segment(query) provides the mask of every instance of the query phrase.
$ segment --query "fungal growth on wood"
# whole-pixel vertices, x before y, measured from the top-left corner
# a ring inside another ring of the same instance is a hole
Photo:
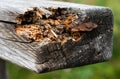
[[[92,31],[93,29],[97,27],[97,25],[89,21],[85,21],[85,22],[80,21],[80,18],[77,13],[73,12],[75,11],[67,8],[55,8],[51,7],[47,8],[39,8],[39,9],[36,7],[31,10],[26,11],[24,14],[21,14],[16,17],[17,26],[16,24],[15,29],[15,30],[18,35],[20,35],[24,36],[29,39],[34,41],[38,41],[40,42],[47,38],[51,40],[51,42],[58,41],[56,42],[61,42],[62,44],[66,42],[67,40],[72,39],[73,42],[75,42],[81,39],[82,35],[86,32]]]

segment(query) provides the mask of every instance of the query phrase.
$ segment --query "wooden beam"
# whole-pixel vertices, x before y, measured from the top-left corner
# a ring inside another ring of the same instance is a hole
[[[21,36],[17,35],[14,28],[14,24],[12,24],[4,22],[0,22],[0,58],[10,61],[21,66],[29,69],[38,73],[41,73],[55,70],[68,68],[81,66],[84,65],[91,64],[99,62],[106,61],[111,58],[112,54],[112,50],[113,26],[113,16],[112,12],[109,8],[96,6],[92,6],[79,4],[63,2],[51,1],[47,1],[33,0],[29,1],[21,0],[20,1],[14,0],[16,1],[9,0],[5,0],[1,2],[0,3],[0,20],[3,21],[11,22],[15,22],[16,17],[20,14],[22,14],[30,8],[33,7],[43,8],[43,7],[47,8],[52,6],[53,7],[65,8],[67,9],[74,10],[74,12],[78,14],[81,19],[82,20],[89,19],[89,21],[95,23],[98,27],[95,29],[86,33],[85,34],[83,38],[76,43],[74,45],[70,40],[68,41],[63,45],[59,42],[50,43],[47,39],[42,42],[30,42]]]

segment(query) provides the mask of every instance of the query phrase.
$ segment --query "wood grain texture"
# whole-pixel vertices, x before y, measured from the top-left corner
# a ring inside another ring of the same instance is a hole
[[[81,40],[74,44],[73,45],[71,41],[69,41],[63,45],[60,44],[62,43],[57,42],[53,43],[49,43],[48,39],[43,41],[44,42],[35,42],[29,43],[28,40],[24,39],[23,37],[19,36],[15,33],[14,26],[13,24],[9,24],[2,22],[0,22],[0,58],[10,61],[21,66],[29,69],[38,73],[40,73],[61,69],[75,67],[81,66],[83,65],[95,63],[105,61],[111,58],[112,54],[112,50],[113,26],[113,16],[112,12],[109,8],[103,7],[93,6],[78,4],[62,2],[51,1],[47,1],[33,0],[29,1],[19,0],[21,1],[14,0],[16,1],[9,0],[5,0],[2,2],[0,2],[0,20],[15,22],[15,20],[16,16],[20,14],[25,12],[28,9],[32,7],[51,7],[51,6],[63,8],[69,8],[73,9],[76,13],[78,13],[80,17],[84,20],[85,18],[89,18],[91,22],[95,22],[98,26],[97,28],[85,34],[83,38]]]

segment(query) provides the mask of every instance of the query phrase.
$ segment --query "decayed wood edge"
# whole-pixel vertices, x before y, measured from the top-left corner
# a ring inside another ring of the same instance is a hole
[[[86,8],[80,7],[80,9],[84,10],[85,14],[86,12],[87,16],[89,16],[91,20],[96,22],[97,20],[95,19],[99,19],[99,21],[103,21],[103,23],[100,23],[98,28],[97,31],[92,31],[95,32],[101,32],[98,35],[98,37],[94,38],[96,35],[95,36],[93,32],[93,37],[88,36],[90,35],[89,34],[85,37],[89,37],[91,38],[84,40],[81,41],[83,42],[78,43],[78,46],[76,45],[72,54],[71,52],[73,51],[69,51],[65,49],[66,53],[62,53],[61,51],[54,52],[54,51],[48,53],[51,53],[51,55],[47,54],[47,52],[41,53],[35,53],[39,56],[35,58],[37,58],[40,57],[44,59],[44,58],[40,56],[43,56],[48,55],[48,57],[47,61],[42,62],[41,64],[37,63],[35,63],[36,59],[28,56],[24,53],[19,53],[13,49],[15,48],[12,49],[5,45],[5,42],[7,42],[7,40],[0,39],[2,41],[0,42],[2,46],[0,49],[2,51],[0,55],[1,58],[8,60],[12,62],[20,65],[34,71],[39,72],[45,72],[57,69],[67,68],[77,66],[93,63],[99,62],[107,60],[111,57],[112,47],[112,28],[113,24],[112,13],[110,9],[106,8],[98,7]],[[53,60],[49,60],[48,61],[49,57],[53,57],[53,58],[50,58]],[[54,58],[53,55],[58,56],[59,56],[58,58],[56,57]],[[13,42],[9,41],[10,44]],[[69,45],[71,44],[66,44],[66,46]],[[101,17],[106,17],[102,19]],[[94,53],[95,51],[99,53]],[[10,19],[10,21],[12,20],[14,19]],[[68,56],[67,58],[64,56]],[[84,43],[85,45],[81,44]],[[104,45],[100,45],[103,44],[104,42]],[[27,59],[25,58],[30,57]],[[79,52],[78,50],[79,48]],[[91,51],[92,49],[92,53]],[[4,54],[3,52],[4,50]],[[102,30],[99,30],[100,29]],[[106,41],[107,40],[109,41]],[[54,45],[53,46],[54,48]],[[71,49],[71,46],[70,47]],[[90,48],[91,47],[93,48]],[[51,48],[50,49],[51,51]],[[83,50],[80,50],[81,49]],[[76,50],[78,51],[75,51]],[[24,55],[21,55],[22,54]],[[69,55],[70,54],[72,55]],[[39,61],[40,63],[40,60]]]
[[[6,66],[6,62],[7,61],[0,59],[0,79],[8,79],[8,74]]]

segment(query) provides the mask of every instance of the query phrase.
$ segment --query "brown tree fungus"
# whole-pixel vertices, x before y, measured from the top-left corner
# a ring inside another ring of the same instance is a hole
[[[69,8],[56,8],[52,7],[46,8],[39,8],[35,7],[31,10],[26,11],[24,14],[21,14],[16,17],[17,26],[16,24],[15,29],[15,30],[17,34],[25,37],[31,40],[40,42],[44,40],[45,39],[50,39],[51,42],[56,42],[54,41],[61,42],[63,44],[68,40],[73,40],[71,41],[76,42],[81,39],[81,38],[84,34],[84,33],[88,32],[97,27],[97,25],[89,21],[89,19],[82,21],[80,16],[73,10]]]

